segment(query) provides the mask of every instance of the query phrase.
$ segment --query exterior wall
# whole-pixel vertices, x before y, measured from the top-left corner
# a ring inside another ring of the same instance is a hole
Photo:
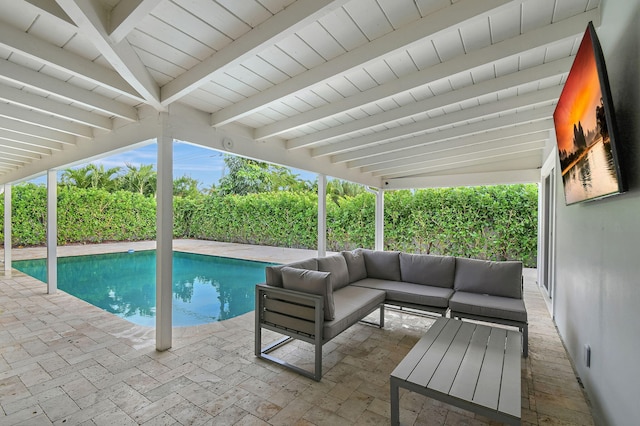
[[[556,170],[557,181],[556,190],[557,198],[555,320],[562,337],[588,393],[597,423],[611,425],[637,424],[640,414],[640,364],[637,359],[640,352],[640,85],[640,0],[602,0],[602,24],[597,30],[604,53],[621,137],[617,141],[623,146],[622,153],[630,191],[623,195],[600,201],[570,206],[565,205],[561,178]],[[591,346],[591,367],[587,368],[584,359],[584,345]]]

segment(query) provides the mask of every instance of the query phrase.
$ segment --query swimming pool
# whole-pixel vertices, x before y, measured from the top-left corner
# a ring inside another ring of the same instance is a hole
[[[255,298],[255,284],[264,281],[264,268],[272,263],[259,262],[173,251],[173,326],[190,326],[225,320],[254,310]],[[84,256],[62,257],[57,259],[58,288],[92,304],[136,324],[148,326],[155,326],[156,294],[155,290],[156,262],[155,250]],[[46,259],[13,261],[14,268],[44,282],[47,280]]]

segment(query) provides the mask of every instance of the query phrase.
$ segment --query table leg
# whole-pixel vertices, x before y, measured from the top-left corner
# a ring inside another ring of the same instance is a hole
[[[391,426],[399,426],[400,422],[399,421],[399,388],[396,380],[392,377],[390,380],[390,391],[391,413]]]

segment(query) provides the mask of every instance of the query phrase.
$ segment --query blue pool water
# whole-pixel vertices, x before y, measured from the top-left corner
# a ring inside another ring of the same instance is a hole
[[[61,257],[57,260],[58,288],[107,311],[140,325],[155,326],[156,295],[155,291],[156,255],[154,250],[144,251],[85,256]],[[264,268],[272,263],[258,262],[179,252],[173,252],[173,326],[191,326],[228,319],[253,310],[255,302],[255,284],[264,282]],[[13,261],[13,267],[39,280],[47,282],[46,259]]]

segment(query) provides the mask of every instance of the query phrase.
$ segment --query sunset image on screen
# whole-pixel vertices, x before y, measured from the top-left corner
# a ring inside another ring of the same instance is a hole
[[[609,195],[618,191],[618,181],[612,153],[611,141],[598,69],[598,63],[594,51],[594,45],[591,32],[587,28],[554,113],[554,121],[561,168],[567,204]]]

